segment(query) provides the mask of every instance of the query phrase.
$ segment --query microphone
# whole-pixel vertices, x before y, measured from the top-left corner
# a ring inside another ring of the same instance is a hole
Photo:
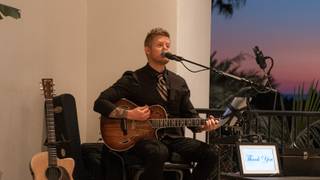
[[[267,66],[266,62],[266,58],[264,56],[262,52],[259,48],[260,47],[256,46],[253,48],[254,53],[256,57],[256,61],[258,65],[259,65],[261,69],[265,69]]]
[[[173,53],[163,51],[162,53],[161,51],[161,56],[164,57],[166,57],[168,59],[174,60],[179,62],[183,60],[183,58],[174,54],[171,54]]]

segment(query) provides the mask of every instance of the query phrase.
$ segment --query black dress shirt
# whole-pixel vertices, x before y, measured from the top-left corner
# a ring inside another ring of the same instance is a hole
[[[95,102],[94,106],[94,110],[104,116],[108,117],[111,112],[116,108],[115,103],[122,98],[125,98],[133,102],[138,106],[151,105],[160,105],[164,107],[167,113],[169,118],[175,118],[179,117],[188,118],[199,117],[190,100],[190,91],[184,79],[178,75],[168,70],[163,71],[168,91],[168,101],[164,101],[161,97],[156,88],[158,79],[157,76],[159,73],[147,64],[147,65],[139,69],[134,72],[130,71],[125,72],[121,78],[109,88],[102,92]],[[158,130],[158,137],[162,137],[166,135],[173,137],[184,136],[183,128],[166,128]]]

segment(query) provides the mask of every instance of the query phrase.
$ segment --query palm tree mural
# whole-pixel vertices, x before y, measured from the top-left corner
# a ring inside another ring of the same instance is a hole
[[[256,118],[260,122],[259,126],[261,133],[266,134],[270,128],[272,132],[270,138],[272,142],[279,144],[281,143],[281,138],[283,138],[284,146],[289,148],[302,149],[310,148],[314,149],[316,148],[320,148],[320,120],[319,116],[307,117],[303,116],[283,117],[272,117],[272,122],[271,127],[268,126],[268,122],[267,117],[260,116]],[[318,80],[313,82],[309,86],[307,93],[304,92],[304,84],[300,84],[294,91],[294,94],[292,98],[282,97],[280,98],[283,110],[289,110],[301,112],[320,112],[320,91],[317,91]],[[281,134],[281,126],[284,126],[284,130],[283,134]]]
[[[284,147],[289,147],[298,149],[313,148],[320,148],[320,117],[279,117],[275,116],[271,118],[272,123],[269,127],[270,118],[265,116],[260,116],[256,114],[251,114],[250,117],[243,116],[244,119],[250,119],[250,123],[245,125],[248,131],[243,130],[243,123],[249,122],[248,120],[244,121],[240,125],[243,135],[256,134],[258,133],[262,138],[267,139],[274,143],[280,144],[285,142]],[[289,99],[278,94],[278,103],[277,110],[307,111],[320,112],[320,91],[317,92],[319,80],[315,81],[310,84],[307,92],[304,91],[305,84],[298,85],[294,92],[293,98]],[[210,107],[222,109],[231,101],[233,97],[238,96],[241,89],[245,89],[247,85],[235,80],[220,76],[214,73],[211,73],[210,78]],[[211,67],[215,68],[218,70],[248,79],[254,82],[258,82],[262,81],[262,76],[258,74],[258,71],[252,70],[248,70],[244,71],[240,70],[241,62],[246,61],[246,55],[241,53],[233,58],[220,61],[214,59],[215,51],[211,56]],[[227,172],[237,171],[237,160],[235,153],[230,147],[221,147],[221,170]],[[256,91],[243,91],[240,96],[253,97],[260,96]],[[263,95],[264,104],[265,106],[266,99],[273,99],[273,95],[268,93]],[[218,134],[216,133],[211,133],[209,138],[210,142],[214,142],[214,140]],[[271,76],[271,87],[276,89],[277,85],[276,81]],[[222,136],[230,136],[232,132],[222,130]],[[256,107],[254,103],[250,103],[251,109],[262,109]],[[259,132],[255,131],[256,122],[258,125]],[[268,138],[270,129],[272,132]],[[284,130],[282,133],[282,126]],[[310,128],[308,132],[308,127]]]
[[[286,142],[291,146],[302,148],[310,146],[313,147],[320,147],[320,124],[319,119],[315,118],[308,119],[311,130],[308,132],[306,128],[308,124],[305,117],[289,117],[284,120],[285,131],[284,136]],[[304,84],[298,86],[292,99],[289,99],[278,94],[279,95],[277,100],[278,104],[276,109],[279,110],[306,111],[320,111],[320,91],[317,91],[318,87],[318,80],[316,80],[310,84],[308,92],[304,92]],[[225,77],[217,75],[211,72],[210,77],[210,108],[224,108],[232,99],[235,96],[247,85],[232,79],[228,79]],[[246,60],[245,54],[240,54],[232,58],[221,61],[214,59],[215,52],[213,52],[210,59],[211,67],[215,68],[222,71],[257,82],[261,81],[262,78],[256,70],[240,71],[241,62]],[[234,13],[234,10],[242,7],[246,4],[246,0],[212,0],[212,11],[218,11],[218,14],[226,17],[231,18]],[[274,142],[280,143],[280,130],[282,120],[277,117],[274,117],[273,122],[274,124],[271,128],[273,132],[271,139]],[[260,127],[265,134],[269,127],[267,126],[268,122],[266,117],[255,117],[259,119],[259,129]],[[241,95],[246,96],[255,96],[258,100],[257,93],[248,91],[249,92],[241,92]],[[270,100],[269,103],[273,101],[273,97],[267,97],[271,94],[266,94],[261,98],[266,101]],[[271,87],[276,89],[277,85],[276,81],[271,77]],[[263,109],[262,105],[256,104],[258,109]],[[311,136],[311,141],[306,139]]]
[[[232,100],[233,97],[237,95],[246,96],[253,96],[258,92],[252,91],[241,91],[247,89],[248,85],[243,82],[230,78],[222,76],[211,71],[210,78],[210,108],[219,108],[223,107]],[[248,55],[241,53],[232,58],[220,61],[214,58],[215,52],[210,56],[210,66],[218,70],[249,80],[258,84],[262,81],[265,77],[259,73],[260,72],[254,69],[245,70],[241,70],[241,63],[247,60]],[[276,88],[278,84],[276,82],[270,75],[269,80],[269,84],[272,88]]]
[[[308,118],[304,117],[294,117],[291,121],[290,134],[291,146],[298,148],[320,148],[320,119],[317,117],[312,117]],[[299,85],[294,91],[294,95],[292,101],[292,110],[297,111],[305,111],[320,112],[320,91],[317,91],[318,84],[319,80],[314,80],[310,85],[306,94],[304,91],[304,84]],[[309,133],[308,131],[307,126],[311,127]]]
[[[9,16],[13,18],[17,19],[21,17],[20,10],[16,8],[2,4],[0,4],[0,19],[3,19],[3,16]]]

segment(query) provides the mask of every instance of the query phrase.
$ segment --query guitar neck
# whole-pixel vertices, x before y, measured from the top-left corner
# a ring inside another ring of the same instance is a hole
[[[56,142],[55,130],[54,117],[54,111],[52,99],[47,99],[45,100],[46,110],[46,118],[47,132],[48,150],[48,156],[49,166],[57,166],[57,159]]]
[[[151,126],[154,128],[174,127],[186,127],[184,126],[191,127],[196,127],[202,125],[206,122],[206,119],[196,118],[164,118],[162,119],[150,119]]]

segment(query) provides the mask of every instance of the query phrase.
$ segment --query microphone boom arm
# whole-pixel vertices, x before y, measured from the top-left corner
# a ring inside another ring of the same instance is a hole
[[[174,59],[174,60],[179,62],[184,61],[198,66],[208,70],[212,71],[217,74],[234,79],[242,82],[251,86],[259,87],[263,87],[262,86],[254,82],[250,80],[233,75],[216,69],[216,68],[205,66],[201,64],[188,60],[180,56],[178,60]],[[273,88],[269,87],[267,87],[263,86],[266,90],[274,92],[277,92],[277,90]]]

